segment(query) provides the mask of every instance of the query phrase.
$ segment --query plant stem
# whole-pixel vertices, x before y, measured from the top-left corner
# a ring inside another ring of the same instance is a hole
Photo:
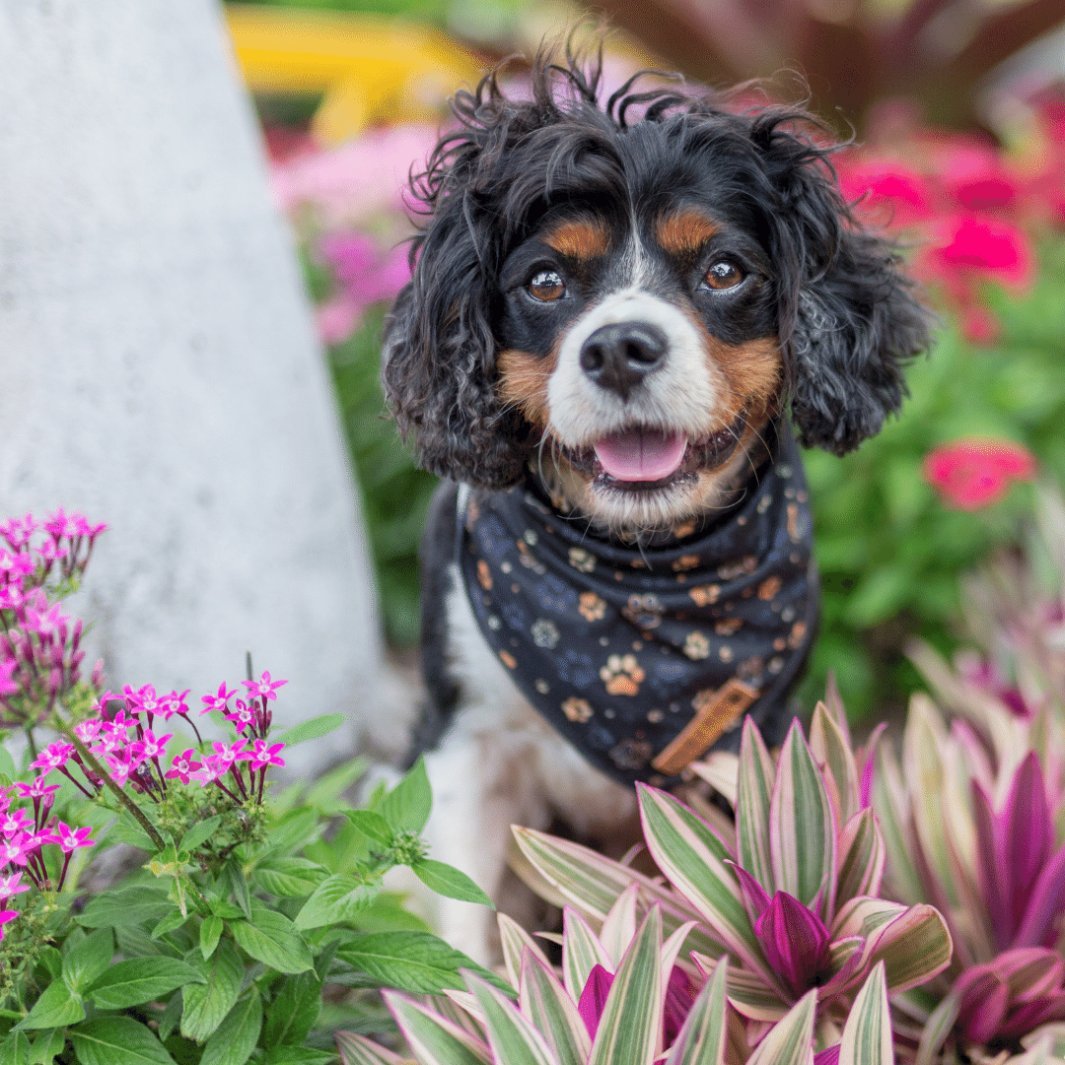
[[[68,738],[84,761],[102,781],[117,799],[135,818],[158,850],[163,850],[166,845],[165,841],[140,808],[111,778],[105,769],[88,748],[70,729],[63,725],[60,730]]]
[[[29,748],[32,755],[32,760],[35,762],[39,755],[34,736],[32,726],[27,726],[25,730],[26,735]]]

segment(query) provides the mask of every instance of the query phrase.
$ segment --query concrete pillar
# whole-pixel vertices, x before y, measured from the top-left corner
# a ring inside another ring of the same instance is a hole
[[[262,151],[250,106],[237,80],[218,4],[208,0],[0,0],[0,514],[74,507],[109,525],[75,606],[95,623],[90,648],[105,657],[110,684],[147,682],[202,691],[242,676],[244,652],[251,650],[256,667],[290,679],[280,707],[286,721],[341,709],[372,710],[381,655],[372,581],[356,498],[322,353],[316,340],[289,234],[269,197]],[[335,736],[296,760],[305,765],[341,751]]]

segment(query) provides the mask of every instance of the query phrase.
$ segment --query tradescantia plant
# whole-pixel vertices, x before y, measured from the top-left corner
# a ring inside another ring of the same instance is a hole
[[[685,922],[694,922],[688,945],[702,974],[711,975],[725,958],[729,960],[728,995],[735,1008],[755,1027],[780,1021],[808,992],[815,991],[818,1020],[835,1024],[845,1019],[861,986],[878,963],[884,962],[887,989],[894,995],[924,983],[947,966],[951,953],[950,935],[940,913],[922,901],[907,906],[880,896],[886,850],[877,819],[869,807],[868,756],[855,757],[839,703],[833,708],[821,703],[814,714],[809,743],[798,723],[791,730],[778,756],[771,756],[754,724],[747,722],[730,787],[728,769],[714,765],[707,771],[734,802],[735,822],[706,809],[699,813],[666,792],[640,786],[639,799],[646,848],[665,881],[571,843],[529,829],[515,829],[522,853],[552,892],[590,920],[601,921],[623,892],[633,890],[639,912],[658,902],[670,933]]]
[[[339,1042],[344,1065],[744,1065],[889,1065],[894,1062],[884,964],[877,964],[857,996],[838,1041],[816,1054],[816,991],[808,992],[752,1045],[746,1025],[728,1000],[729,962],[723,961],[698,993],[677,1004],[674,977],[679,951],[690,928],[681,926],[663,942],[663,908],[655,903],[624,947],[611,975],[602,962],[610,957],[610,948],[570,912],[563,938],[563,975],[561,981],[539,948],[514,926],[503,925],[508,971],[517,990],[516,1001],[472,974],[466,978],[468,992],[434,1004],[421,1003],[399,993],[385,995],[413,1057],[400,1057],[354,1034],[342,1035]],[[632,921],[636,893],[627,891],[625,900],[604,923],[604,938],[611,940]]]

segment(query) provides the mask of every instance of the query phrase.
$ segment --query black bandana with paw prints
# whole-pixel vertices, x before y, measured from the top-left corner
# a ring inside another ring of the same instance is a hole
[[[744,497],[701,527],[679,528],[661,544],[638,546],[595,536],[586,523],[555,511],[536,484],[528,483],[504,492],[470,492],[459,508],[459,561],[469,599],[483,635],[531,705],[592,764],[622,782],[672,783],[687,765],[713,747],[736,748],[743,714],[751,713],[770,742],[782,736],[789,716],[786,698],[808,654],[817,618],[817,583],[811,560],[811,523],[803,474],[794,440],[782,426],[775,456],[748,485]]]

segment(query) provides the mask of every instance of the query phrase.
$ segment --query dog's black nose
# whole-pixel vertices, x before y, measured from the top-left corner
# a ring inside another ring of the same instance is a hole
[[[603,326],[592,333],[585,342],[580,353],[580,365],[585,374],[600,387],[617,393],[623,400],[628,398],[630,392],[650,373],[662,364],[667,348],[667,338],[656,326],[640,322],[623,322]]]

